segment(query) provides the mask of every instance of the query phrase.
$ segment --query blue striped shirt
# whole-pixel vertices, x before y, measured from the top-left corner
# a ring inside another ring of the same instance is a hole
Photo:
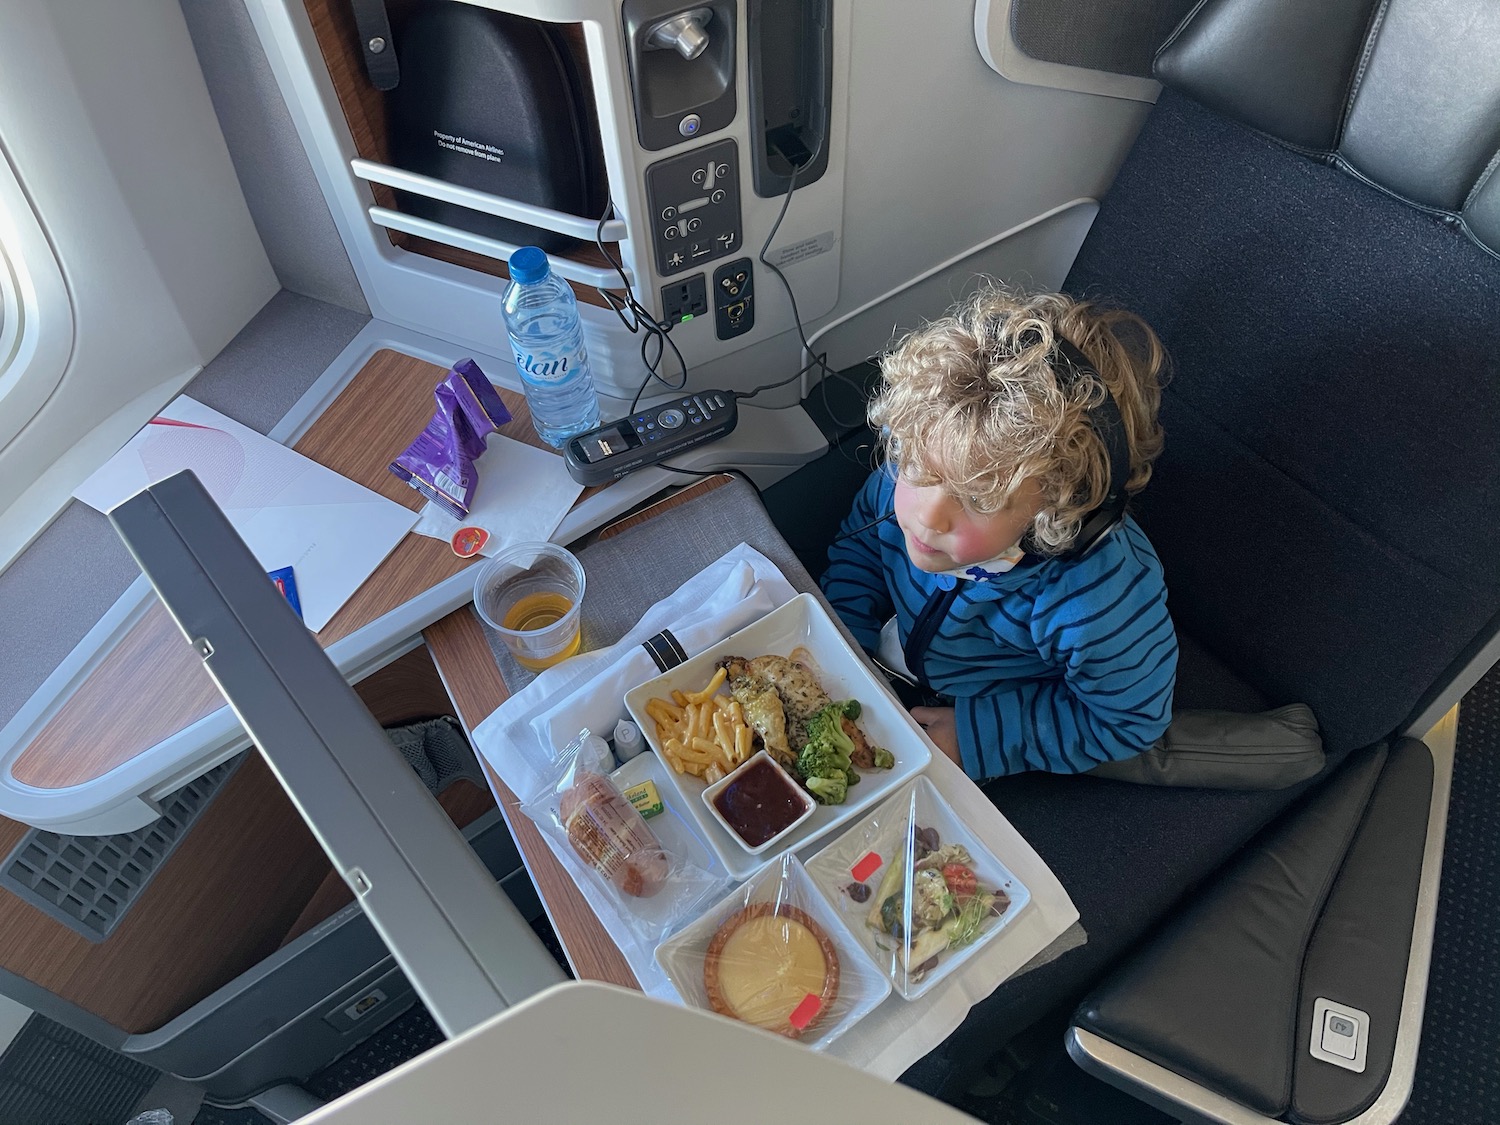
[[[829,550],[830,565],[821,580],[822,590],[856,638],[870,653],[877,651],[881,626],[894,612],[903,646],[930,595],[960,585],[955,601],[914,672],[936,691],[954,698],[960,750],[965,771],[976,780],[1029,770],[1076,772],[1147,750],[1170,724],[1178,649],[1159,560],[1141,528],[1128,517],[1126,523],[1080,560],[1029,559],[997,577],[980,583],[921,571],[911,565],[894,518],[835,542]],[[894,480],[878,469],[862,488],[840,531],[861,527],[893,511]]]

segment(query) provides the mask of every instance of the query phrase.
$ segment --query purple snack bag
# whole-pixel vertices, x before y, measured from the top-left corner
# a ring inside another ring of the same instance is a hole
[[[492,384],[472,358],[458,361],[435,387],[436,409],[432,419],[409,447],[389,467],[390,471],[455,518],[462,519],[468,515],[478,477],[474,462],[485,452],[487,436],[512,418]]]

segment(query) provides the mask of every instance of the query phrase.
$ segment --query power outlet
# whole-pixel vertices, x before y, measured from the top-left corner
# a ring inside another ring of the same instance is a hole
[[[728,263],[717,268],[713,276],[713,287],[715,299],[715,326],[718,339],[727,340],[744,334],[754,327],[754,281],[752,260],[747,257]]]
[[[681,281],[666,285],[661,288],[662,308],[662,318],[665,323],[672,324],[708,313],[709,307],[707,298],[705,274],[699,273]]]

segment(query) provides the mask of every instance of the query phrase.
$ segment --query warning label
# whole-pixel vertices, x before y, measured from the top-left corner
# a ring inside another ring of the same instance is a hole
[[[820,255],[831,249],[836,241],[834,231],[828,231],[792,244],[773,253],[772,260],[778,267],[784,268]]]
[[[440,147],[471,156],[495,162],[502,162],[505,155],[504,150],[498,147],[471,140],[465,137],[448,134],[435,130],[433,135]]]

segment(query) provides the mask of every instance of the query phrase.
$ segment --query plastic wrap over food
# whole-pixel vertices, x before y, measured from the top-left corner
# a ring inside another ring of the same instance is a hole
[[[1031,897],[1028,890],[967,827],[927,778],[919,776],[810,860],[807,871],[819,889],[906,999],[922,996],[1019,916]]]
[[[685,1002],[822,1049],[890,995],[891,984],[860,949],[838,915],[820,895],[797,858],[790,851],[764,866],[758,873],[693,924],[658,947],[655,957]]]
[[[478,478],[475,462],[485,452],[487,437],[512,418],[498,392],[472,358],[456,362],[435,388],[436,409],[431,420],[414,441],[389,467],[390,471],[458,520],[468,516]]]
[[[521,808],[541,830],[578,859],[594,892],[607,896],[615,910],[644,942],[654,944],[723,891],[727,877],[714,869],[712,855],[680,816],[658,810],[652,826],[592,759],[581,758],[581,752],[595,740],[586,729],[558,753],[551,782],[540,797]],[[591,886],[581,886],[587,896]]]

